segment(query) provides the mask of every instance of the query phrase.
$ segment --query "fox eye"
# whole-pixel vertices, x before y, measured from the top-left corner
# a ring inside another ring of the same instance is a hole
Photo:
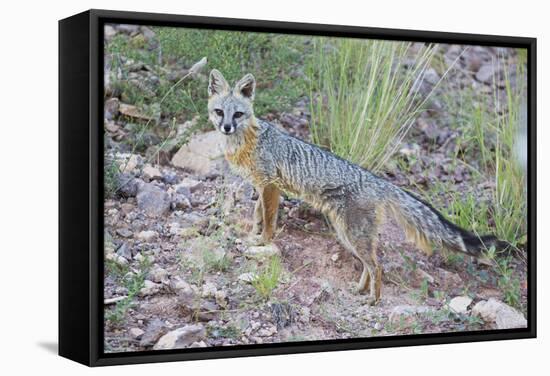
[[[223,110],[219,109],[215,109],[215,113],[219,116],[222,117],[224,114]]]
[[[235,112],[234,114],[234,118],[239,118],[243,116],[244,114],[241,112]]]

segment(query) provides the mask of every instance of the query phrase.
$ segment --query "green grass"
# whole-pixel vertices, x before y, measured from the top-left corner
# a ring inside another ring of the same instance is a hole
[[[137,273],[128,273],[128,268],[124,266],[121,266],[111,261],[107,260],[106,265],[107,273],[112,273],[115,277],[118,283],[121,283],[128,291],[127,297],[123,300],[117,302],[113,308],[105,312],[105,317],[106,321],[114,325],[117,325],[122,323],[126,316],[127,311],[135,305],[134,299],[144,286],[145,277],[150,269],[151,263],[148,257],[145,257],[140,263],[139,268]]]
[[[257,293],[262,299],[267,300],[271,297],[273,292],[277,287],[283,271],[281,260],[278,256],[272,256],[269,260],[257,274],[256,278],[251,282]]]
[[[511,69],[509,65],[500,60],[493,63],[502,66],[504,78],[504,101],[496,95],[492,96],[475,92],[469,88],[444,96],[445,103],[454,114],[457,129],[461,135],[457,141],[456,158],[469,167],[476,184],[485,181],[491,183],[489,200],[480,200],[476,187],[471,185],[472,191],[465,196],[457,192],[452,186],[446,185],[436,187],[435,191],[446,191],[449,205],[447,212],[456,223],[479,234],[491,233],[513,244],[524,243],[527,229],[527,204],[525,172],[521,168],[514,152],[522,120],[520,114],[527,97],[525,75],[525,62],[520,55],[515,74],[518,78],[514,87],[510,81]],[[497,78],[495,77],[492,86],[496,93]]]
[[[435,52],[432,46],[423,47],[411,57],[410,43],[406,43],[372,40],[336,39],[315,39],[313,63],[309,68],[311,108],[312,117],[311,130],[314,142],[328,148],[337,155],[354,162],[375,172],[381,169],[397,149],[426,102],[419,92],[419,83]],[[410,63],[412,58],[413,64],[407,69],[403,68],[406,61]]]

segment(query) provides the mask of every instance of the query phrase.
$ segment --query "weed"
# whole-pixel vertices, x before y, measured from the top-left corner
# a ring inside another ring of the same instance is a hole
[[[117,302],[113,308],[105,313],[105,319],[109,322],[116,325],[121,323],[124,319],[128,310],[135,305],[134,300],[137,295],[144,285],[145,277],[149,270],[151,265],[149,258],[145,256],[139,265],[139,269],[137,273],[127,273],[121,278],[124,285],[128,291],[127,297],[124,300]],[[112,263],[107,263],[108,267],[112,268]]]
[[[375,40],[331,39],[321,38],[314,40],[314,65],[309,67],[311,107],[312,118],[311,129],[314,142],[327,147],[336,154],[354,162],[375,172],[381,169],[394,153],[426,102],[421,96],[419,91],[424,74],[435,52],[434,46],[423,47],[416,54],[412,65],[405,69],[405,60],[410,61],[410,43],[400,43]],[[315,93],[323,93],[316,97]]]
[[[268,300],[279,283],[279,280],[282,274],[282,266],[280,258],[277,256],[272,256],[263,268],[259,272],[256,278],[252,281],[252,285],[260,297],[265,300]]]

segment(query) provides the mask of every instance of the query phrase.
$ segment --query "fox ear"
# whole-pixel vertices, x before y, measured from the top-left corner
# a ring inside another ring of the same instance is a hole
[[[229,91],[229,86],[227,82],[219,70],[213,69],[210,73],[209,79],[208,92],[209,96],[212,96],[216,94],[220,94]]]
[[[235,91],[242,95],[242,96],[251,100],[255,99],[254,98],[255,92],[255,86],[256,84],[255,79],[253,75],[249,73],[244,76],[241,80],[239,80],[235,86]]]

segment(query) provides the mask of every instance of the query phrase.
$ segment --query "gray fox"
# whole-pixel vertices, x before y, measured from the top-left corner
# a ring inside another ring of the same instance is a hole
[[[451,223],[427,203],[410,193],[377,176],[365,169],[318,147],[287,134],[266,122],[255,117],[253,107],[256,83],[253,75],[247,74],[231,88],[220,72],[214,69],[210,73],[208,91],[209,97],[208,106],[209,120],[225,137],[225,157],[240,175],[250,180],[260,194],[255,206],[253,234],[261,234],[262,242],[270,242],[275,233],[280,192],[284,191],[299,197],[326,215],[334,228],[340,243],[362,263],[363,269],[357,288],[358,293],[368,293],[367,304],[374,304],[380,299],[382,272],[377,256],[378,232],[382,223],[390,216],[394,217],[418,248],[431,255],[431,243],[456,251],[479,257],[484,249],[494,246],[499,250],[508,244],[491,235],[479,237]]]

